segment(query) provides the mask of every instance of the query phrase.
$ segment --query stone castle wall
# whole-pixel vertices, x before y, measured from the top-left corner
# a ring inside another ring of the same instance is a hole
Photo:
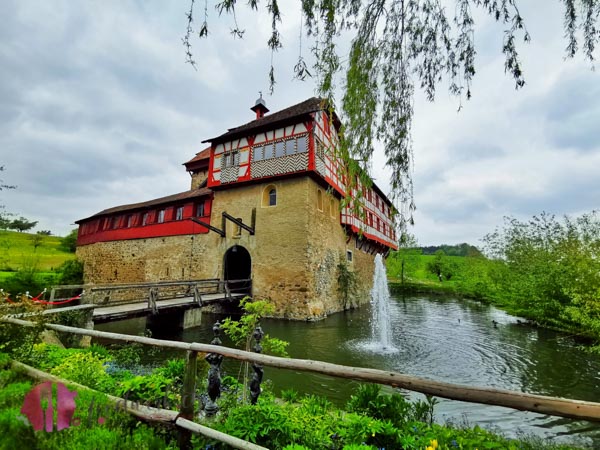
[[[348,241],[339,222],[339,201],[309,177],[299,177],[214,191],[211,224],[221,229],[221,218],[224,211],[250,225],[253,209],[256,209],[256,232],[253,237],[245,230],[239,231],[234,223],[227,221],[226,237],[222,238],[216,233],[95,243],[77,248],[78,258],[84,262],[85,282],[95,284],[214,278],[222,278],[224,254],[234,245],[242,246],[249,252],[252,262],[253,294],[256,298],[268,298],[276,305],[276,316],[294,319],[315,319],[341,310],[351,305],[344,305],[337,287],[338,263],[346,258],[346,250],[352,251],[352,262],[348,263],[350,269],[357,273],[359,292],[352,300],[352,307],[368,301],[374,265],[372,256],[354,249],[354,239]],[[277,193],[277,206],[268,206],[268,191],[274,187]]]

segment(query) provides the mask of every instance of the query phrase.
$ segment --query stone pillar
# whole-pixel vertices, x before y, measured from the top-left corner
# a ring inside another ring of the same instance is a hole
[[[184,329],[195,327],[201,325],[202,313],[202,308],[197,307],[195,308],[188,309],[184,311],[182,327]]]

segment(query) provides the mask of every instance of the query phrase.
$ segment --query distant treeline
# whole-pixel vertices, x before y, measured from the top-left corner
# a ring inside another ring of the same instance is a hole
[[[463,244],[452,245],[426,246],[420,247],[422,254],[427,255],[434,255],[437,251],[442,250],[446,256],[468,256],[472,257],[477,256],[482,256],[481,251],[476,247],[472,245],[465,243],[461,243]]]

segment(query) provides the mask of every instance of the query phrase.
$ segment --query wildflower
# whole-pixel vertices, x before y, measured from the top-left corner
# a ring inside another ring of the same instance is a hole
[[[438,443],[437,439],[432,439],[430,443],[434,450],[438,448]]]

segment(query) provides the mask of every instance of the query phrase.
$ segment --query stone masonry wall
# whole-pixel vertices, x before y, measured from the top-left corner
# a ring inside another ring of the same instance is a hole
[[[257,298],[268,298],[276,305],[276,316],[294,319],[315,319],[343,309],[344,305],[337,288],[338,264],[341,258],[346,258],[346,249],[353,251],[353,261],[348,263],[350,269],[357,273],[359,291],[352,301],[353,306],[367,302],[373,274],[374,257],[354,248],[354,239],[348,241],[339,222],[339,201],[309,177],[300,177],[214,191],[211,224],[220,228],[223,210],[250,226],[252,209],[256,207],[256,234],[252,237],[245,229],[236,237],[236,225],[228,220],[225,239],[213,232],[206,234],[95,243],[77,248],[77,256],[84,264],[85,282],[98,284],[212,278],[223,278],[223,256],[232,245],[243,246],[249,253],[252,261],[253,295]],[[264,206],[265,193],[273,187],[277,190],[277,206]],[[321,190],[322,212],[317,205],[317,190]]]
[[[348,239],[341,226],[339,217],[340,207],[340,202],[337,197],[329,193],[321,186],[314,182],[310,183],[308,208],[311,212],[308,216],[309,220],[308,251],[309,282],[315,315],[322,316],[342,310],[346,307],[355,307],[370,301],[370,295],[374,266],[374,257],[364,252],[360,252],[354,248],[354,238]],[[338,264],[347,259],[346,250],[352,251],[352,262],[345,261],[350,271],[356,274],[357,281],[356,292],[350,296],[350,305],[344,305],[342,295],[338,290]]]

